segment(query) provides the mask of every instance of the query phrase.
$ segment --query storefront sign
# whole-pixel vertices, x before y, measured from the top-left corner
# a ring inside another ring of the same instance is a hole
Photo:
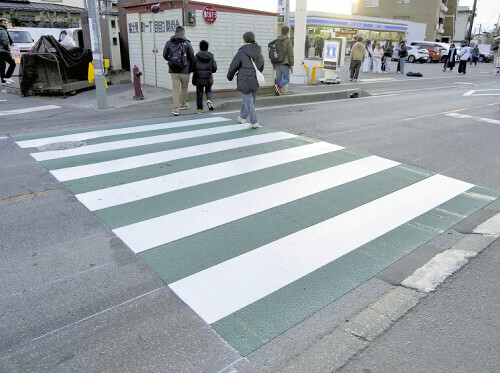
[[[341,30],[340,28],[340,33],[345,34],[357,34],[357,30],[351,29],[346,29],[342,28]]]
[[[180,24],[178,19],[171,20],[162,21],[136,22],[128,22],[128,30],[129,34],[148,33],[168,33],[175,32],[176,29]]]
[[[324,53],[323,61],[324,69],[336,70],[339,63],[340,41],[336,40],[325,40]]]
[[[212,6],[206,6],[203,10],[203,18],[207,23],[212,24],[216,21],[217,17],[217,13],[216,9]]]
[[[408,26],[404,25],[386,24],[370,22],[364,22],[343,20],[323,18],[308,17],[306,21],[308,25],[315,25],[334,26],[352,28],[359,28],[363,29],[391,31],[408,32]],[[295,24],[295,19],[290,19],[290,24],[293,25]]]

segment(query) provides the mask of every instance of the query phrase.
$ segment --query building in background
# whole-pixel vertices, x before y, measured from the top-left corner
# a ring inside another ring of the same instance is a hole
[[[307,12],[306,27],[307,25],[307,34],[310,39],[318,37],[326,39],[330,36],[345,37],[347,42],[353,42],[357,36],[362,36],[364,40],[369,40],[385,42],[391,40],[396,43],[402,40],[422,40],[425,36],[425,24],[403,20],[383,18],[330,13],[316,12]],[[292,27],[292,32],[295,24],[295,12],[290,12],[290,24]]]
[[[458,0],[360,0],[352,5],[352,15],[357,15],[409,21],[413,22],[426,24],[425,40],[431,41],[450,42],[454,40],[455,21],[458,8]]]
[[[470,19],[472,14],[472,10],[467,6],[459,6],[458,8],[456,25],[455,26],[455,36],[453,41],[458,42],[462,42],[466,40],[468,31],[470,26]]]
[[[45,30],[41,33],[34,30],[30,33],[36,42],[40,35],[58,35],[58,32],[54,32],[46,29],[52,28],[60,31],[68,29],[79,28],[83,28],[83,45],[77,44],[78,45],[90,49],[90,39],[87,14],[84,0],[0,0],[0,17],[8,20],[10,26],[14,26],[38,28],[42,28]],[[120,45],[120,32],[118,18],[118,7],[115,2],[109,13],[101,18],[101,32],[103,52],[103,57],[110,60],[110,68],[114,70],[122,69]],[[101,0],[101,7],[105,8],[107,3]]]

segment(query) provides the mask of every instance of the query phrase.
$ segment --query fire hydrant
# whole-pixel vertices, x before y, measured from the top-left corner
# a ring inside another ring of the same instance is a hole
[[[140,77],[142,76],[142,72],[140,72],[138,67],[136,64],[133,69],[134,85],[135,90],[135,94],[133,98],[135,100],[140,100],[144,99],[144,96],[142,92]]]

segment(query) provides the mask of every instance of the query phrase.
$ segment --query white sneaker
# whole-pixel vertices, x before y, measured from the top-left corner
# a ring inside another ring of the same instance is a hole
[[[257,123],[253,123],[255,124],[250,124],[249,128],[256,129],[262,127],[262,126]]]
[[[7,84],[11,84],[14,83],[14,80],[10,78],[6,78],[3,80],[5,80]]]
[[[247,123],[247,119],[242,118],[239,116],[238,115],[237,121],[241,123],[241,124],[245,124]]]

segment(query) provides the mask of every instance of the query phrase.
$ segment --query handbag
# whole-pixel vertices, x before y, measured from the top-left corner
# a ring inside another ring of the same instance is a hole
[[[257,81],[260,87],[261,86],[265,84],[265,78],[263,74],[258,70],[253,59],[251,59],[251,60],[256,72]]]

